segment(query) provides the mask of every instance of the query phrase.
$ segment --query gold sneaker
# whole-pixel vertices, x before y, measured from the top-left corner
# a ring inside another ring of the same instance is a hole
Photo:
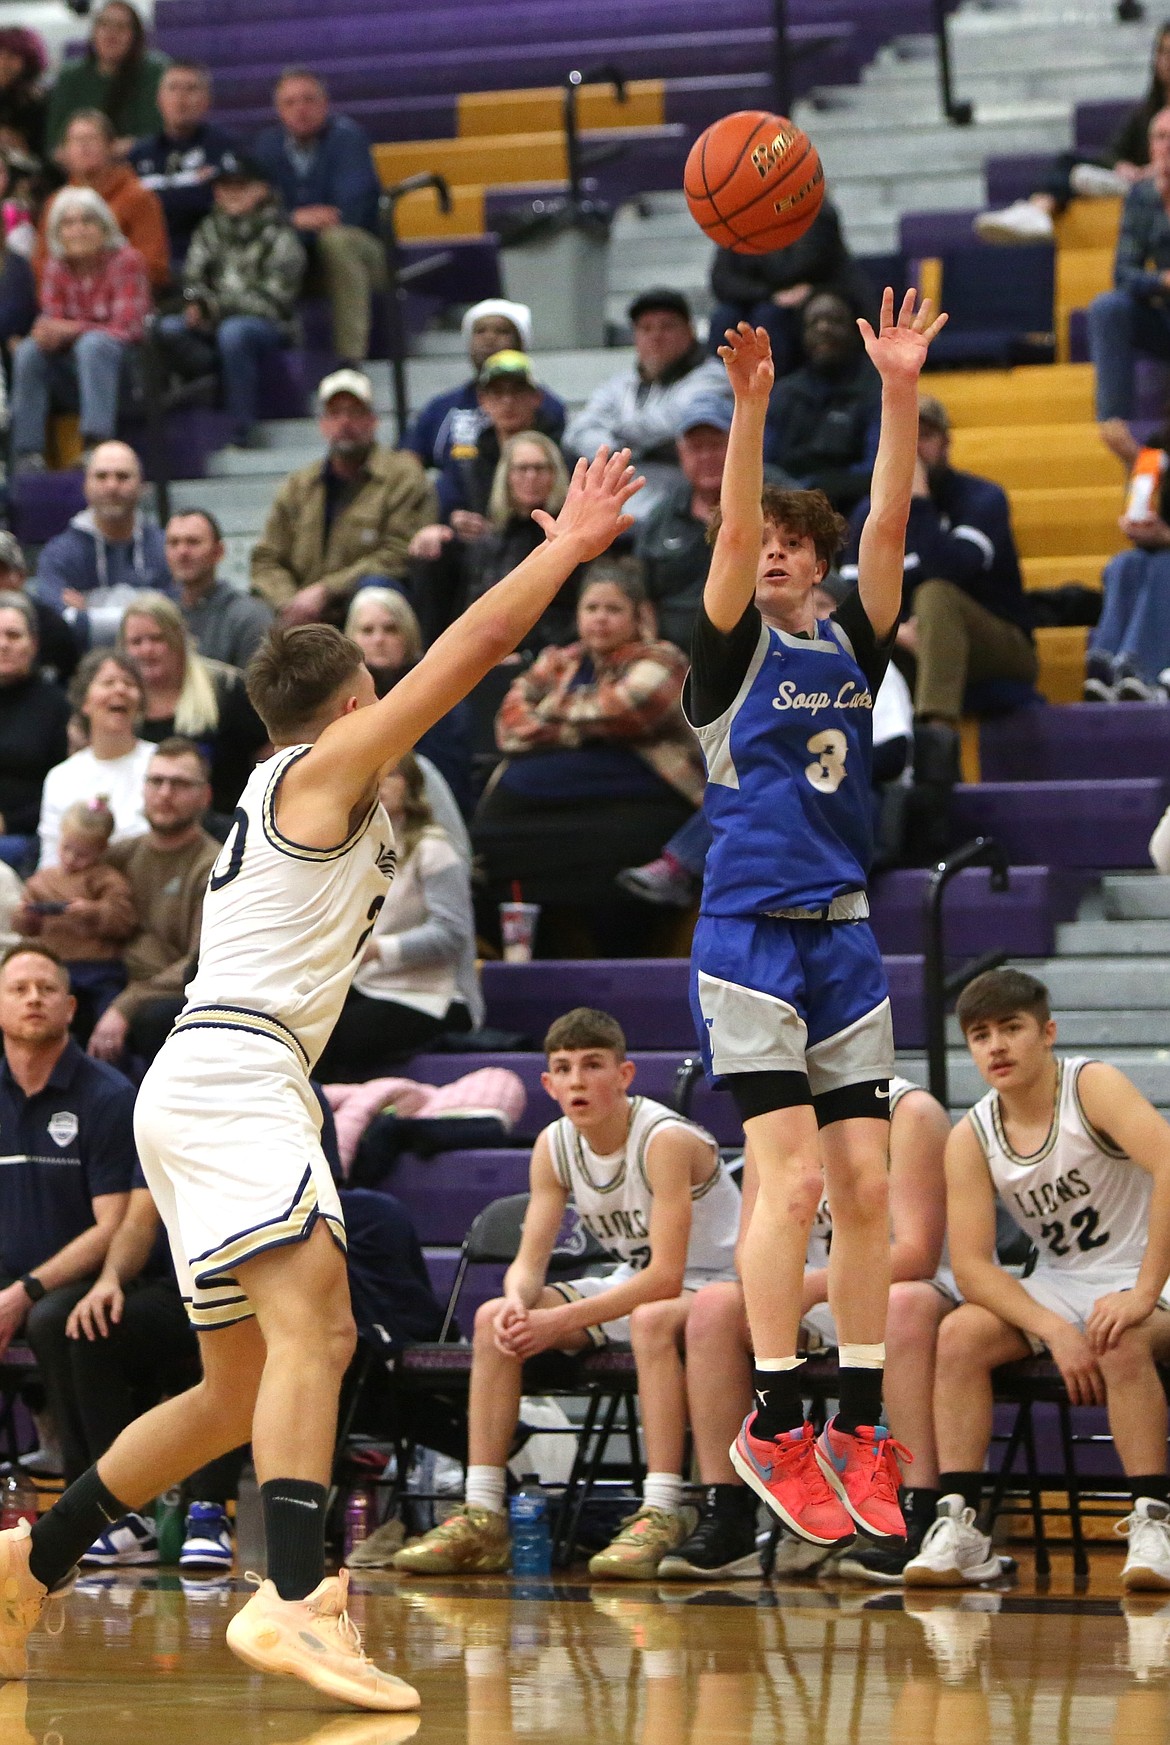
[[[342,1569],[336,1577],[327,1577],[304,1601],[282,1601],[272,1581],[265,1580],[228,1625],[226,1639],[232,1652],[254,1670],[296,1677],[325,1694],[356,1707],[383,1712],[409,1711],[420,1707],[420,1694],[404,1681],[382,1671],[362,1652],[360,1632],[347,1614],[348,1572]]]
[[[31,1527],[24,1519],[14,1528],[0,1531],[0,1681],[24,1679],[27,1675],[27,1639],[39,1620],[48,1597],[48,1591],[30,1572]]]
[[[507,1515],[463,1503],[445,1521],[395,1554],[390,1565],[396,1570],[413,1574],[490,1573],[506,1571],[510,1566],[511,1548]]]
[[[602,1579],[646,1580],[654,1577],[663,1558],[690,1537],[697,1524],[697,1510],[684,1506],[677,1513],[645,1505],[626,1521],[610,1545],[591,1559],[588,1568],[590,1576]]]

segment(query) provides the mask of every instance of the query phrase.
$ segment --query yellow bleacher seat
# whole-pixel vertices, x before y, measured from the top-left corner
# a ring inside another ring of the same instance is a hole
[[[924,378],[924,390],[942,399],[956,428],[1066,423],[1077,424],[1093,419],[1093,372],[1089,364],[1025,366],[1009,370],[942,372]]]
[[[1091,587],[1100,587],[1102,573],[1112,554],[1098,553],[1092,554],[1021,557],[1021,566],[1025,590],[1054,588],[1072,582]]]
[[[1118,236],[1123,200],[1119,197],[1104,199],[1076,199],[1055,220],[1056,243],[1057,249],[1114,249]]]
[[[558,87],[466,93],[458,98],[458,132],[461,137],[518,133],[556,132],[561,130],[564,95]],[[612,128],[662,125],[665,118],[665,94],[662,80],[644,80],[627,83],[625,104],[619,103],[611,88],[604,85],[581,86],[577,101],[578,122],[582,129]]]
[[[1037,688],[1050,703],[1080,702],[1083,694],[1085,659],[1088,631],[1084,626],[1054,628],[1042,628],[1036,631],[1036,646],[1039,665]]]
[[[1114,487],[1026,489],[1010,493],[1014,529],[1021,556],[1031,557],[1091,554],[1119,551],[1125,543],[1117,525],[1123,505],[1124,491],[1119,483]]]

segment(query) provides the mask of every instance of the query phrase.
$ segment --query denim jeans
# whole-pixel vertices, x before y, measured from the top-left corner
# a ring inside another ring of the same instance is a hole
[[[259,408],[259,382],[262,359],[285,346],[285,337],[278,325],[264,317],[250,315],[226,316],[215,330],[214,343],[218,352],[225,408],[231,416],[233,439],[238,441],[247,437],[257,421]],[[162,317],[158,325],[164,340],[189,333],[181,314]]]
[[[1155,683],[1160,673],[1170,666],[1170,551],[1145,552],[1136,548],[1113,557],[1103,573],[1103,599],[1101,617],[1089,636],[1089,649],[1128,659],[1137,675],[1148,683]]]
[[[1126,291],[1112,290],[1094,298],[1087,311],[1090,358],[1095,368],[1097,421],[1128,419],[1134,415],[1136,358],[1139,353],[1170,361],[1170,310]]]
[[[95,330],[82,334],[67,351],[46,353],[28,336],[17,347],[13,364],[11,416],[12,447],[15,455],[38,454],[44,451],[48,416],[53,403],[79,410],[82,437],[90,443],[114,436],[117,420],[120,380],[127,349],[122,342],[108,333]]]

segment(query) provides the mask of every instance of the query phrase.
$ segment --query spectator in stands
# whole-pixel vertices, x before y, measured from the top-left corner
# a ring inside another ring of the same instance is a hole
[[[565,448],[572,453],[590,458],[603,443],[613,450],[628,445],[636,462],[659,460],[674,464],[676,434],[685,400],[698,393],[726,395],[726,376],[718,359],[707,356],[695,333],[689,302],[681,293],[668,287],[641,292],[628,307],[636,356],[632,370],[619,372],[598,387],[581,410],[570,419],[565,432]]]
[[[105,858],[115,826],[113,814],[101,795],[68,806],[61,820],[58,866],[36,872],[27,880],[23,902],[13,921],[17,932],[48,947],[64,964],[77,1007],[72,1027],[83,1047],[97,1019],[124,986],[127,979],[120,952],[138,926],[127,880]]]
[[[407,599],[394,589],[371,586],[360,589],[351,603],[343,629],[361,648],[379,697],[386,695],[420,660],[423,647],[420,623]],[[425,764],[428,759],[446,781],[464,815],[469,815],[472,805],[470,725],[470,705],[464,699],[417,740],[415,750]]]
[[[1000,210],[981,212],[974,221],[975,232],[986,242],[1001,244],[1051,242],[1055,235],[1054,219],[1074,196],[1101,198],[1127,194],[1129,188],[1149,175],[1149,128],[1154,116],[1165,107],[1170,96],[1170,23],[1159,29],[1153,48],[1150,81],[1142,101],[1128,113],[1105,154],[1095,158],[1076,151],[1062,152],[1053,162],[1040,188]]]
[[[468,866],[435,823],[426,799],[423,774],[414,756],[408,753],[381,782],[380,794],[394,830],[397,865],[389,893],[360,956],[358,969],[335,1027],[315,1070],[322,1083],[360,1081],[390,1073],[392,1066],[446,1032],[464,1033],[482,1024],[483,1010],[475,965],[476,941]]]
[[[155,744],[180,736],[195,743],[209,762],[213,812],[220,816],[212,831],[225,835],[239,797],[260,753],[268,744],[267,733],[247,697],[242,676],[235,668],[208,660],[196,650],[178,606],[163,595],[146,593],[126,609],[117,644],[132,659],[141,674],[145,693],[143,717],[138,730],[141,737]]]
[[[78,409],[83,442],[88,449],[114,435],[121,392],[129,361],[128,349],[142,338],[150,306],[150,292],[141,255],[124,240],[105,201],[88,189],[69,189],[56,196],[47,233],[50,255],[41,288],[41,313],[14,353],[11,410],[11,438],[16,471],[43,471],[48,416],[53,403]]]
[[[156,95],[168,59],[147,47],[144,27],[138,13],[124,0],[108,0],[93,16],[89,42],[84,57],[64,62],[50,93],[46,129],[48,149],[54,152],[65,137],[70,119],[79,112],[93,110],[102,113],[109,121],[122,156],[134,139],[157,132],[161,124]]]
[[[840,512],[847,513],[868,493],[880,419],[880,379],[865,353],[852,306],[836,292],[818,292],[806,299],[802,322],[802,343],[807,362],[775,383],[765,430],[765,460],[783,471],[802,488],[821,488]]]
[[[458,388],[436,395],[421,409],[405,437],[404,446],[416,453],[425,466],[444,467],[453,447],[460,448],[475,441],[486,420],[479,398],[479,373],[489,357],[501,351],[529,352],[532,335],[532,320],[530,307],[501,298],[488,298],[466,309],[462,321],[462,331],[473,375]],[[558,441],[564,430],[565,410],[563,402],[543,386],[534,426]]]
[[[216,577],[224,555],[223,535],[216,518],[204,509],[186,509],[172,515],[165,528],[165,555],[171,577],[179,591],[179,603],[186,628],[203,658],[243,670],[273,621],[272,609],[254,594],[243,592]]]
[[[27,564],[21,544],[12,533],[0,531],[0,592],[15,594],[32,615],[32,624],[37,645],[35,666],[41,674],[63,685],[71,678],[81,655],[76,638],[60,612],[25,590],[28,581]]]
[[[531,516],[538,508],[556,516],[568,490],[568,473],[562,453],[552,439],[540,431],[526,430],[491,442],[498,450],[483,515],[456,509],[452,526],[436,525],[423,529],[411,545],[417,560],[412,570],[413,591],[429,644],[461,610],[495,584],[542,543],[543,533]],[[575,624],[575,601],[580,578],[575,572],[520,645],[520,652],[538,652],[549,644],[572,641]],[[500,403],[509,414],[512,408],[502,399]]]
[[[31,600],[21,592],[0,591],[0,859],[22,871],[37,858],[36,838],[44,781],[50,770],[68,756],[66,729],[71,707],[60,686],[38,671],[38,627]]]
[[[466,541],[482,537],[488,530],[488,506],[504,444],[521,433],[535,429],[542,395],[529,359],[524,353],[505,351],[494,354],[481,367],[478,384],[478,398],[483,417],[478,431],[451,448],[437,483],[440,513],[450,524],[449,528],[432,530],[445,539],[454,536]],[[412,547],[412,555],[435,555],[423,544],[431,535],[427,531]]]
[[[247,446],[259,414],[260,377],[263,360],[292,342],[296,333],[296,306],[305,269],[305,251],[284,215],[263,170],[251,159],[231,153],[224,157],[215,180],[213,210],[198,227],[190,243],[183,270],[184,311],[163,316],[157,326],[164,355],[182,376],[194,379],[219,369],[225,408],[231,418],[231,443]]]
[[[958,763],[957,730],[967,686],[971,681],[1009,681],[1030,687],[1036,676],[1037,664],[1006,492],[993,482],[950,466],[950,419],[940,401],[924,395],[920,398],[918,451],[906,543],[903,619],[896,636],[902,664],[913,664],[915,717],[951,731],[956,772]],[[841,574],[855,580],[860,535],[869,503],[864,500],[855,510]]]
[[[145,779],[153,748],[136,734],[145,702],[144,683],[135,664],[118,650],[94,650],[81,661],[70,687],[69,700],[84,722],[89,744],[52,768],[44,779],[39,826],[41,868],[57,866],[61,818],[75,800],[85,801],[100,793],[113,811],[116,826],[114,843],[140,835],[148,828],[143,807]]]
[[[146,833],[113,846],[110,858],[129,883],[140,926],[124,952],[129,984],[100,1018],[88,1044],[90,1054],[112,1062],[127,1052],[141,1059],[152,1059],[182,1005],[183,991],[197,957],[203,894],[221,845],[201,827],[211,799],[208,764],[198,745],[176,736],[152,748],[144,784]]]
[[[1151,175],[1133,184],[1125,199],[1114,264],[1114,288],[1094,299],[1088,309],[1089,350],[1096,374],[1096,414],[1099,432],[1106,445],[1129,465],[1135,460],[1140,447],[1128,426],[1134,410],[1136,360],[1139,353],[1170,360],[1170,316],[1164,296],[1170,280],[1170,107],[1159,110],[1149,125]]]
[[[43,83],[49,60],[44,43],[36,32],[20,26],[0,28],[0,149],[17,152],[36,159],[44,157],[47,101]]]
[[[493,901],[506,897],[517,880],[527,900],[591,914],[599,944],[628,949],[631,942],[615,904],[614,880],[619,869],[652,857],[701,802],[703,779],[697,743],[681,712],[681,694],[688,661],[672,643],[650,641],[641,628],[646,596],[634,560],[606,558],[586,570],[578,605],[578,640],[564,648],[548,648],[513,683],[497,716],[496,738],[506,760],[494,775],[473,823],[473,842],[485,865],[487,886]],[[644,920],[637,928],[644,943]]]
[[[145,514],[142,505],[145,487],[140,463],[134,451],[122,441],[101,442],[88,457],[84,481],[87,507],[42,549],[32,590],[37,600],[68,615],[83,645],[113,642],[126,605],[143,590],[171,592],[173,588],[166,562],[164,534]]]
[[[213,181],[226,158],[237,151],[230,133],[207,119],[212,99],[211,79],[206,67],[192,61],[173,61],[162,75],[156,98],[162,122],[161,130],[136,140],[129,153],[129,162],[144,188],[157,195],[163,207],[175,277],[179,275],[193,233],[211,211]]]
[[[1127,506],[1118,524],[1132,548],[1110,559],[1102,575],[1103,596],[1100,617],[1089,634],[1084,691],[1085,701],[1166,701],[1170,684],[1170,481],[1166,475],[1170,459],[1170,431],[1162,431],[1140,452],[1131,475]]]
[[[252,589],[292,623],[341,617],[352,594],[362,585],[404,582],[409,544],[420,528],[436,519],[435,495],[415,455],[379,446],[371,381],[359,371],[344,368],[325,378],[318,391],[319,427],[327,445],[326,458],[290,474],[278,488],[262,536],[252,552]]]
[[[59,155],[70,188],[88,188],[103,198],[124,238],[142,256],[152,289],[163,290],[170,282],[169,246],[163,209],[157,195],[143,187],[133,170],[117,157],[113,126],[106,116],[95,110],[82,110],[69,123]],[[40,239],[34,255],[34,265],[42,281],[49,249],[48,234],[54,211],[63,194],[56,194],[45,206],[40,222]]]
[[[369,356],[370,300],[373,292],[386,289],[387,279],[385,253],[378,235],[378,209],[381,187],[368,141],[360,127],[350,118],[330,115],[329,98],[323,81],[309,69],[291,67],[282,74],[273,93],[279,123],[262,131],[254,149],[309,251],[311,275],[327,296],[332,307],[334,349],[344,363],[359,364]]]
[[[718,505],[731,420],[731,404],[724,396],[702,395],[691,399],[684,407],[677,430],[677,450],[682,477],[636,528],[633,551],[642,564],[648,599],[655,612],[659,636],[689,653],[692,627],[707,576],[711,553],[706,531]]]
[[[718,249],[712,264],[711,286],[716,302],[710,318],[709,349],[714,353],[726,330],[744,320],[755,326],[763,326],[769,334],[777,376],[785,373],[802,360],[801,333],[803,308],[813,291],[834,290],[860,311],[873,300],[846,247],[836,209],[827,198],[810,228],[798,240],[784,248],[757,256]]]
[[[0,346],[5,357],[10,352],[13,342],[27,336],[35,322],[38,309],[36,283],[26,255],[29,250],[21,245],[36,238],[22,207],[3,198],[9,180],[9,161],[6,153],[0,151],[0,211],[4,232],[0,250]]]

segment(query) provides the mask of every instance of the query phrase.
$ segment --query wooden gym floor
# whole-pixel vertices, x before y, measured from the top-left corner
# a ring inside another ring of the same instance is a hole
[[[225,1650],[223,1628],[246,1591],[237,1584],[181,1584],[175,1574],[98,1576],[67,1602],[63,1632],[33,1637],[29,1683],[0,1685],[0,1745],[387,1745],[416,1736],[420,1745],[826,1745],[1157,1745],[1170,1741],[1170,1598],[1118,1599],[1119,1554],[1097,1550],[1088,1593],[1076,1595],[1066,1561],[1058,1555],[1050,1584],[1039,1586],[1027,1567],[1001,1591],[904,1595],[832,1584],[592,1585],[575,1579],[530,1585],[499,1578],[423,1582],[378,1575],[355,1585],[353,1611],[373,1655],[415,1681],[424,1697],[420,1720],[340,1713],[298,1687],[250,1674]]]

